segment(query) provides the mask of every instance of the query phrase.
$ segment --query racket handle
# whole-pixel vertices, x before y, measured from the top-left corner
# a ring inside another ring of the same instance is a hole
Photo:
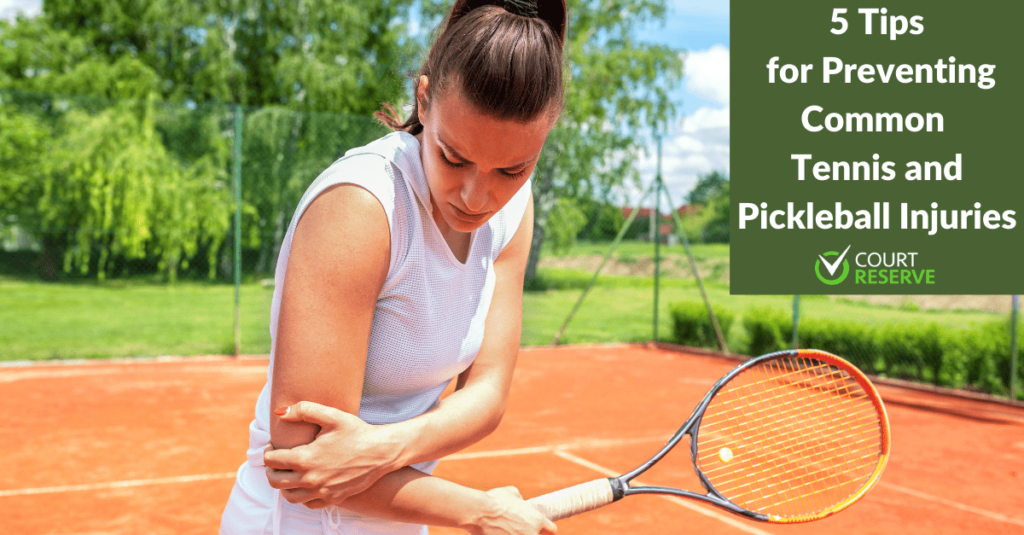
[[[552,521],[557,521],[572,516],[599,508],[616,500],[615,494],[610,479],[602,478],[530,499],[528,503],[536,507]]]

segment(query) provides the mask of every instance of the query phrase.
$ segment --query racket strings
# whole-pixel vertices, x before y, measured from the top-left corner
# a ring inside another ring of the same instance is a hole
[[[736,499],[743,499],[756,492],[756,485],[764,483],[766,479],[770,479],[771,488],[763,489],[771,492],[761,499],[776,497],[779,506],[790,505],[793,499],[786,497],[786,491],[791,489],[794,478],[804,485],[818,483],[827,480],[830,485],[822,487],[819,491],[809,493],[807,498],[814,498],[815,506],[822,507],[822,491],[828,494],[827,498],[836,499],[835,493],[831,492],[834,485],[842,483],[841,475],[850,470],[828,471],[821,473],[826,477],[815,477],[807,474],[806,466],[792,467],[793,455],[787,451],[790,443],[783,443],[776,453],[791,465],[775,468],[770,474],[770,478],[760,478],[753,481],[753,485],[743,485],[744,492],[736,494]],[[817,424],[809,427],[807,432],[794,434],[790,429],[789,441],[806,440],[806,435],[821,433],[829,434],[832,426],[828,422],[811,420]],[[808,403],[808,409],[812,415],[819,412],[820,407],[811,400],[805,399],[786,399],[785,404],[799,402]],[[817,443],[814,448],[819,456],[822,451],[836,446],[845,451],[844,444],[827,444]],[[781,513],[788,515],[793,515],[803,513],[790,507],[780,507]],[[794,421],[781,420],[784,428],[792,428]],[[807,371],[820,374],[821,368],[804,367]],[[804,380],[799,382],[801,386],[807,386],[808,382]],[[728,483],[721,483],[723,489],[728,489]],[[748,394],[753,385],[746,385]],[[765,401],[764,396],[759,394],[760,401]],[[788,381],[791,385],[796,383]],[[778,374],[781,370],[775,370]]]
[[[779,478],[785,477],[786,474],[791,474],[794,470],[791,469],[787,470],[777,470],[771,474],[770,483],[771,486],[778,486],[785,482]],[[812,431],[821,432],[828,432],[827,425],[824,429],[822,426],[817,426],[817,429],[812,428]],[[787,421],[783,420],[781,424],[787,427],[792,427],[792,422]],[[781,455],[789,461],[792,456],[787,454],[784,450]],[[760,479],[752,482],[754,483],[764,483],[767,478],[759,478]],[[828,447],[827,443],[826,445],[818,444],[818,449],[826,448]],[[784,499],[780,500],[785,504],[793,500]],[[749,392],[751,385],[746,385],[747,388],[745,390]],[[762,393],[762,395],[758,396],[764,402],[764,397]],[[800,436],[790,438],[800,439]],[[838,446],[842,447],[842,443]],[[751,485],[743,485],[748,487]],[[776,399],[780,396],[775,396]],[[788,403],[792,400],[787,400]],[[783,511],[786,512],[792,512],[790,511]],[[823,478],[817,478],[819,480]],[[724,484],[722,488],[725,488]],[[827,487],[825,490],[829,490]],[[778,370],[775,371],[778,373]]]
[[[786,357],[769,361],[741,372],[720,390],[705,411],[698,433],[699,467],[714,488],[733,503],[752,511],[786,517],[802,516],[828,510],[852,496],[867,482],[879,460],[882,441],[878,411],[869,395],[854,378],[844,371],[825,362],[805,357]],[[727,447],[731,455],[721,455]]]

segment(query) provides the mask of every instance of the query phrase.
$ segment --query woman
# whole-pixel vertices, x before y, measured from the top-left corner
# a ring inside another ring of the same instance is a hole
[[[480,492],[429,475],[439,459],[477,442],[495,429],[504,411],[520,338],[523,282],[533,224],[530,176],[562,105],[562,49],[566,25],[565,1],[457,0],[417,78],[412,114],[403,123],[392,113],[377,115],[396,132],[345,155],[311,184],[296,211],[280,251],[271,319],[272,349],[268,381],[258,401],[250,432],[249,460],[241,467],[222,519],[221,533],[263,533],[426,534],[426,524],[459,527],[473,533],[530,535],[555,533],[555,526],[510,488]],[[457,377],[456,392],[439,402],[440,393]]]

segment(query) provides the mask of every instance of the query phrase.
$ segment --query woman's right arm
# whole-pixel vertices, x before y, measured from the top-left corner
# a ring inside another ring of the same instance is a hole
[[[294,233],[281,297],[271,395],[271,407],[295,406],[298,401],[311,401],[358,416],[371,327],[377,298],[386,278],[390,261],[390,230],[383,207],[371,193],[359,186],[343,185],[330,188],[318,196],[303,213]],[[427,475],[410,467],[394,469],[395,459],[382,457],[349,461],[360,465],[359,493],[344,500],[344,508],[370,516],[398,521],[457,527],[476,533],[491,535],[554,533],[554,524],[506,488],[483,492]],[[270,416],[271,445],[276,449],[296,448],[313,441],[321,429],[319,425]],[[268,476],[275,487],[301,474],[289,471],[289,467],[268,462]],[[375,441],[374,427],[352,418],[352,440]],[[363,449],[376,452],[401,449],[380,447]],[[298,498],[293,491],[285,496],[292,502]]]
[[[384,209],[371,193],[355,185],[339,185],[328,189],[319,195],[304,212],[294,232],[282,292],[276,337],[271,398],[271,408],[287,406],[303,400],[316,402],[358,416],[370,332],[376,301],[387,274],[390,261],[390,232]],[[303,422],[291,422],[270,416],[271,443],[275,449],[286,449],[312,442],[319,431],[319,426]]]

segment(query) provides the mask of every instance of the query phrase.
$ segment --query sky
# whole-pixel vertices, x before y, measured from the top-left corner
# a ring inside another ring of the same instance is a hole
[[[675,207],[682,205],[686,195],[696,183],[698,176],[715,170],[729,174],[730,137],[729,124],[729,0],[669,0],[669,13],[667,21],[662,25],[653,25],[639,33],[645,40],[685,50],[683,83],[670,93],[676,102],[681,102],[682,120],[672,128],[663,141],[662,176]],[[648,151],[648,157],[641,161],[640,170],[645,184],[653,180],[656,168],[656,148],[652,146]],[[633,201],[638,200],[638,192],[633,191],[631,197]]]
[[[683,82],[671,91],[674,100],[681,103],[682,120],[672,127],[664,139],[662,175],[675,207],[683,204],[685,196],[695,185],[698,175],[717,170],[729,174],[729,4],[728,0],[668,0],[669,14],[665,23],[652,24],[638,32],[643,40],[666,45],[685,51]],[[30,16],[40,13],[42,0],[0,0],[0,19],[13,19],[18,11]],[[651,146],[640,163],[640,170],[645,184],[654,179],[656,165],[656,148]],[[632,188],[625,192],[634,201],[638,200],[639,192]]]
[[[13,20],[18,12],[21,12],[28,16],[38,15],[41,11],[42,0],[0,0],[0,19]]]

